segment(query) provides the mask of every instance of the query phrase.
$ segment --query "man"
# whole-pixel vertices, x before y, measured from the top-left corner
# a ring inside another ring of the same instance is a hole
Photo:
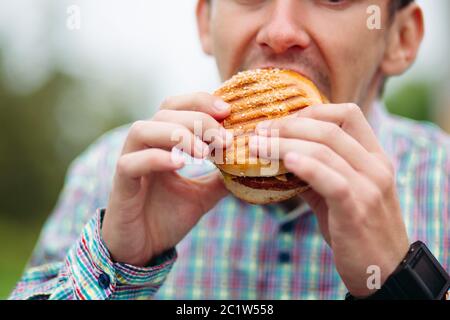
[[[343,299],[347,292],[356,299],[375,295],[403,261],[412,242],[422,239],[445,268],[450,267],[449,247],[450,177],[449,138],[437,128],[388,115],[378,99],[386,78],[405,72],[415,60],[424,33],[422,9],[412,1],[390,0],[352,1],[300,0],[198,0],[197,19],[203,51],[214,56],[223,81],[241,70],[262,67],[278,67],[296,70],[312,79],[334,105],[308,107],[291,118],[263,124],[259,129],[280,130],[280,157],[288,169],[311,185],[312,189],[293,201],[263,206],[251,206],[227,194],[219,175],[210,162],[204,161],[202,166],[186,165],[186,158],[171,157],[170,149],[178,142],[170,138],[176,128],[192,138],[194,121],[202,121],[203,130],[220,129],[219,121],[229,114],[229,106],[211,95],[199,93],[167,98],[153,118],[108,133],[76,160],[71,168],[57,208],[45,226],[28,268],[12,295],[11,299],[133,299],[137,298],[280,299]],[[367,9],[371,4],[381,8],[382,28],[374,31],[367,27]],[[191,157],[204,158],[208,147],[197,137],[195,146],[187,149]]]

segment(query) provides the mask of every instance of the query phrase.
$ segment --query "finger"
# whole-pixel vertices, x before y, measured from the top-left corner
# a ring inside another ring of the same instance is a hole
[[[353,168],[339,155],[327,146],[313,142],[295,139],[277,138],[269,138],[260,136],[250,137],[249,147],[251,154],[260,158],[274,160],[284,159],[290,153],[294,153],[312,158],[337,171],[349,179],[356,180],[357,174]]]
[[[369,152],[382,153],[383,151],[371,127],[365,117],[361,109],[355,104],[328,104],[311,106],[298,111],[297,116],[315,119],[334,123],[342,128],[346,132],[353,137]]]
[[[351,197],[350,186],[349,182],[341,173],[336,171],[317,160],[311,157],[300,155],[296,153],[290,153],[285,156],[284,163],[285,167],[301,179],[310,184],[313,190],[314,190],[327,200],[327,204],[335,203],[340,207],[346,209],[350,209],[347,205]]]
[[[267,136],[273,135],[288,138],[306,140],[319,143],[327,146],[338,154],[358,172],[362,173],[380,187],[384,188],[389,181],[393,171],[392,165],[387,157],[382,153],[370,153],[353,137],[346,132],[335,123],[318,120],[310,118],[294,117],[286,117],[257,127],[258,134],[263,134]]]
[[[335,123],[318,120],[310,118],[290,117],[286,117],[257,127],[257,134],[268,136],[277,136],[290,139],[299,139],[319,143],[327,146],[339,155],[352,166],[355,170],[369,173],[373,171],[375,158],[355,139]]]
[[[194,186],[196,187],[197,191],[197,196],[200,200],[205,213],[218,203],[217,202],[229,193],[225,186],[223,182],[222,176],[219,170],[215,170],[215,171],[199,177],[189,179]]]
[[[192,182],[201,187],[200,190],[206,195],[213,193],[219,192],[222,196],[228,193],[225,187],[223,182],[222,175],[218,169],[212,172],[202,176],[190,179]]]
[[[183,167],[185,163],[184,158],[179,153],[153,148],[151,149],[146,149],[135,152],[125,154],[120,157],[117,164],[117,172],[120,176],[132,179],[140,178],[140,177],[148,175],[153,172],[160,172],[177,170]]]
[[[135,152],[121,155],[116,164],[116,171],[114,177],[114,187],[111,192],[118,192],[115,198],[120,197],[124,197],[125,200],[136,196],[138,192],[142,192],[146,188],[142,188],[142,177],[147,177],[154,172],[167,172],[177,170],[184,166],[184,159],[181,159],[170,152],[159,149],[146,149]]]
[[[157,112],[152,119],[152,121],[176,123],[187,128],[203,141],[208,142],[218,141],[219,145],[223,147],[232,143],[233,138],[233,134],[225,129],[219,122],[210,115],[202,112],[194,111],[180,111],[163,109]]]
[[[222,119],[228,116],[231,110],[230,105],[224,102],[224,101],[217,97],[207,93],[196,93],[184,95],[169,97],[164,100],[159,109],[177,110],[196,111],[206,113],[212,116],[217,119]]]
[[[328,245],[332,244],[331,243],[331,237],[329,232],[328,221],[328,207],[324,198],[313,189],[309,189],[299,195],[308,205],[314,213],[316,215],[319,226],[320,231]]]
[[[324,198],[314,190],[310,188],[309,189],[303,192],[299,195],[308,205],[315,214],[318,215],[324,213],[325,217],[328,211],[328,208],[326,204],[323,200]]]
[[[171,123],[151,121],[138,121],[133,124],[130,130],[124,146],[123,153],[124,154],[148,148],[158,148],[168,150],[172,150],[175,146],[180,150],[185,152],[196,158],[205,158],[209,153],[209,147],[185,127],[177,124]]]

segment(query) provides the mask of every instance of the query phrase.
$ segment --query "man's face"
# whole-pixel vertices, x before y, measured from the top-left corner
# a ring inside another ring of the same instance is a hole
[[[223,80],[228,79],[238,71],[260,67],[275,67],[293,69],[311,78],[332,102],[356,102],[362,106],[368,102],[366,98],[369,93],[376,90],[375,80],[380,80],[380,64],[385,53],[388,23],[388,5],[390,0],[231,0],[213,0],[210,10],[209,31],[210,35],[209,50],[216,59],[220,74]],[[370,30],[366,24],[371,14],[367,12],[369,5],[377,5],[381,10],[382,30]]]

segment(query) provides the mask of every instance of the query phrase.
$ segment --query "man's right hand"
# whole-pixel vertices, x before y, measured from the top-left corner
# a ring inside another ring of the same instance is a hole
[[[111,194],[104,218],[102,229],[102,237],[114,261],[139,266],[146,266],[151,259],[178,244],[206,212],[228,193],[217,171],[196,179],[187,179],[174,172],[184,166],[183,158],[177,159],[171,151],[173,147],[180,146],[180,140],[174,139],[174,132],[183,137],[181,144],[185,152],[196,158],[203,158],[207,156],[209,149],[207,144],[194,135],[194,122],[200,121],[202,125],[202,136],[207,129],[217,133],[217,141],[223,145],[231,142],[230,136],[226,139],[226,130],[217,122],[228,116],[230,112],[229,106],[218,98],[205,93],[199,93],[166,99],[154,117],[148,121],[139,121],[133,124],[126,139],[121,155],[117,163]]]

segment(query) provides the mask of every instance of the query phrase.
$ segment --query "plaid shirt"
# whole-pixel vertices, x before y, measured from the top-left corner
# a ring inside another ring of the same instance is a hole
[[[34,252],[22,278],[11,295],[11,299],[265,299],[344,299],[346,289],[335,268],[332,252],[321,236],[315,216],[306,205],[287,214],[279,204],[261,206],[249,205],[230,195],[220,201],[175,248],[160,256],[151,266],[140,268],[112,261],[100,235],[102,208],[106,207],[116,161],[126,137],[128,126],[110,132],[95,143],[72,164],[62,193],[55,210],[46,223]],[[420,123],[388,115],[381,104],[376,104],[369,117],[369,121],[396,169],[397,186],[405,223],[411,241],[423,240],[447,271],[450,267],[450,205],[450,158],[449,137],[432,124]],[[215,169],[211,162],[205,161],[200,165],[188,165],[179,171],[185,177],[193,177]]]

